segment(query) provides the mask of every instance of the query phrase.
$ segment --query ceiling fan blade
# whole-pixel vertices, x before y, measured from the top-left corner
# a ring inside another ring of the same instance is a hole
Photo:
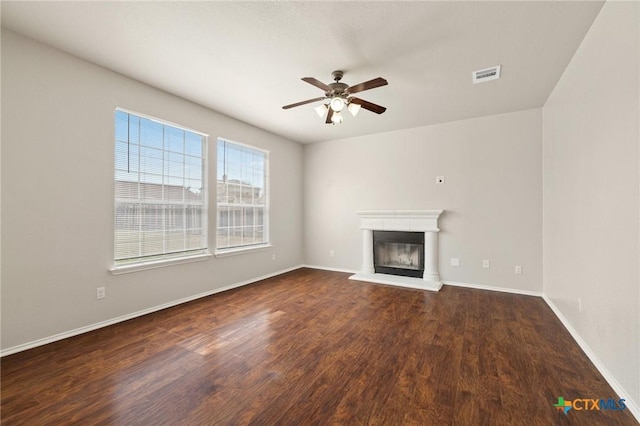
[[[288,105],[282,107],[283,109],[287,109],[295,107],[314,102],[318,101],[323,100],[326,98],[324,97],[319,97],[317,98],[311,99],[303,101]]]
[[[302,80],[319,88],[327,92],[331,91],[330,87],[324,83],[312,77],[303,77]]]
[[[380,114],[384,113],[386,111],[386,107],[381,106],[356,97],[352,97],[351,99],[350,97],[350,102],[361,105],[362,108],[366,109],[375,113]]]
[[[352,94],[382,86],[389,84],[385,79],[379,77],[366,82],[364,82],[350,87],[346,90]]]
[[[328,124],[332,124],[332,120],[333,114],[334,112],[332,108],[328,108],[328,112],[327,117],[325,123]]]

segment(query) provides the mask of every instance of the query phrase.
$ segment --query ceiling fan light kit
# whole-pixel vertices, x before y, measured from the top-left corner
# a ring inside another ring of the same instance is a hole
[[[339,112],[343,109],[345,104],[345,100],[339,96],[336,96],[331,99],[330,105],[334,112]]]
[[[386,108],[359,98],[352,96],[353,94],[389,84],[386,80],[380,77],[356,85],[350,86],[340,82],[344,74],[342,70],[331,73],[334,79],[333,83],[326,84],[312,77],[304,77],[302,80],[325,91],[325,96],[307,100],[284,106],[283,109],[287,109],[319,101],[330,101],[315,108],[316,113],[321,117],[326,116],[325,124],[342,124],[343,118],[341,111],[346,107],[354,118],[362,107],[377,114],[381,114],[385,112]]]

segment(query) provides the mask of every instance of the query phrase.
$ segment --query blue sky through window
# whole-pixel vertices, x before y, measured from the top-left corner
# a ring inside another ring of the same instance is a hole
[[[240,182],[246,185],[250,185],[255,187],[264,188],[264,183],[266,154],[251,148],[238,145],[219,139],[217,146],[217,180],[221,182],[226,174],[228,182],[235,181]]]
[[[120,110],[115,111],[115,152],[116,180],[178,186],[182,186],[195,193],[201,193],[203,186],[203,159],[204,139],[202,135],[142,117],[136,116]]]

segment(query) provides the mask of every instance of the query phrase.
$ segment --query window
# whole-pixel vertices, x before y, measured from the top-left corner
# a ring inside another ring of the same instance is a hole
[[[267,192],[268,170],[268,152],[247,146],[218,139],[217,144],[217,237],[216,248],[220,251],[244,248],[254,248],[267,245],[269,241],[268,230],[268,196]]]
[[[114,257],[116,266],[136,264],[159,260],[183,258],[194,255],[207,253],[207,172],[206,165],[207,139],[206,135],[178,127],[158,120],[140,116],[118,109],[115,113],[115,242]]]

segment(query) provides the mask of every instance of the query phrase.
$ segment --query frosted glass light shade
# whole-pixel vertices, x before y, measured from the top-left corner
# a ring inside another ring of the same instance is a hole
[[[322,118],[323,117],[324,117],[327,112],[328,108],[328,106],[324,104],[321,105],[315,108],[316,113]]]
[[[356,104],[352,102],[353,103],[349,103],[348,107],[347,107],[349,111],[352,115],[354,117],[357,115],[361,108],[361,106],[360,104]]]
[[[341,97],[335,96],[337,97],[332,98],[331,103],[330,105],[332,110],[335,112],[341,112],[345,105],[345,101]]]

